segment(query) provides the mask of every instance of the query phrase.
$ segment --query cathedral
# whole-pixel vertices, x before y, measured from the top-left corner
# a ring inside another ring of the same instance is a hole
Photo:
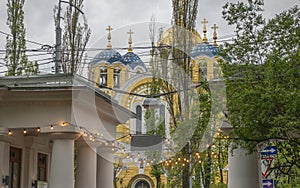
[[[152,188],[156,187],[156,180],[151,174],[151,165],[154,160],[148,160],[144,151],[133,151],[133,137],[138,136],[147,135],[147,128],[145,120],[147,110],[150,106],[144,105],[152,102],[157,110],[156,115],[164,124],[165,135],[162,141],[163,145],[170,140],[170,129],[172,122],[168,104],[164,98],[152,99],[148,97],[151,93],[151,83],[153,79],[153,71],[157,69],[160,75],[168,74],[168,68],[164,74],[161,66],[170,67],[172,54],[164,46],[171,46],[176,28],[172,27],[163,32],[157,43],[157,53],[148,60],[144,60],[135,53],[133,31],[129,30],[128,49],[126,53],[122,54],[113,48],[111,44],[113,37],[111,32],[112,28],[108,25],[108,33],[107,37],[108,41],[107,48],[101,51],[90,61],[88,71],[88,79],[95,83],[95,87],[100,89],[117,101],[122,106],[136,114],[136,119],[129,119],[126,123],[118,125],[116,131],[116,143],[120,148],[114,152],[115,171],[114,178],[116,187],[129,188]],[[206,24],[208,23],[205,18],[202,22],[203,26],[203,37],[196,31],[192,31],[192,46],[188,53],[191,58],[191,65],[192,73],[190,77],[193,84],[199,83],[200,73],[208,80],[220,78],[221,74],[221,70],[218,63],[217,53],[218,53],[216,25],[212,26],[213,36],[213,42],[208,42]],[[167,172],[160,176],[162,183],[166,185],[167,179]],[[160,56],[159,60],[154,60],[156,56]],[[161,162],[166,158],[160,158]],[[176,94],[173,99],[176,101]]]
[[[126,53],[122,54],[111,45],[113,38],[109,25],[107,49],[102,50],[89,62],[87,78],[78,75],[68,74],[55,74],[32,76],[1,77],[0,94],[0,186],[6,188],[16,187],[25,188],[55,188],[59,187],[70,188],[108,188],[112,187],[127,188],[157,188],[157,179],[160,179],[160,186],[168,185],[168,172],[164,171],[159,177],[154,177],[152,171],[153,165],[164,163],[174,155],[169,146],[174,142],[172,128],[174,117],[177,113],[180,96],[176,90],[171,90],[172,95],[168,95],[159,89],[154,92],[155,87],[152,83],[157,80],[164,84],[168,83],[171,88],[175,88],[176,81],[174,77],[170,79],[174,58],[170,47],[173,43],[174,35],[180,31],[174,26],[164,31],[154,47],[149,49],[150,56],[149,60],[144,60],[135,52],[133,31],[129,30],[128,48]],[[207,38],[207,20],[203,19],[203,35],[199,34],[196,30],[189,33],[191,47],[184,51],[180,46],[176,47],[189,56],[189,75],[191,89],[195,87],[203,80],[215,81],[223,77],[218,62],[218,53],[216,25],[212,26],[213,38],[211,44]],[[230,187],[240,187],[240,185],[258,185],[258,164],[256,155],[247,155],[243,149],[238,149],[228,156],[228,180]],[[158,125],[163,134],[148,134],[154,131],[149,128],[149,124]],[[172,106],[167,102],[172,99]]]

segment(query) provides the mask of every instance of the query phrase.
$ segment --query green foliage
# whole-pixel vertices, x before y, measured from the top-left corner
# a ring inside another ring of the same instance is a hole
[[[33,63],[34,62],[29,62],[27,57],[25,53],[26,53],[26,42],[25,37],[24,18],[24,14],[23,7],[26,0],[7,0],[7,24],[10,30],[11,35],[6,37],[6,47],[5,62],[8,70],[7,75],[8,76],[27,75],[38,74],[38,66],[37,62]]]
[[[283,12],[266,22],[262,17],[261,12],[263,4],[262,0],[253,1],[249,0],[248,3],[227,3],[224,7],[223,16],[228,23],[236,26],[236,36],[233,42],[225,44],[223,48],[223,55],[230,63],[223,63],[223,71],[226,78],[229,116],[229,118],[234,128],[232,135],[238,138],[234,142],[252,152],[268,145],[274,144],[278,147],[279,155],[273,171],[277,170],[277,177],[289,176],[295,173],[299,174],[300,162],[300,107],[300,53],[299,49],[300,33],[300,26],[299,22],[300,14],[298,7],[293,7],[288,10]]]
[[[212,184],[211,183],[210,188],[227,188],[227,185],[223,183],[219,183],[217,184]]]
[[[203,151],[199,153],[198,157],[194,161],[194,165],[193,163],[195,174],[195,179],[193,182],[193,187],[221,187],[226,185],[227,181],[226,177],[223,175],[227,173],[225,169],[228,163],[228,149],[229,139],[220,132],[217,132],[215,136],[213,144]]]
[[[123,177],[117,176],[119,172],[123,170],[124,165],[121,159],[117,160],[119,161],[115,161],[113,165],[114,165],[113,178],[114,176],[113,182],[114,188],[115,188],[119,187],[117,186],[118,182],[121,186],[122,188],[123,184],[123,179],[126,177],[127,173],[127,168],[125,174],[124,173]]]
[[[157,109],[151,109],[151,108],[146,110],[145,117],[145,125],[147,130],[147,134],[152,135],[161,135],[164,140],[165,134],[165,124],[163,120],[162,122],[162,117],[158,117]],[[156,180],[156,187],[159,188],[161,187],[161,175],[163,174],[164,168],[162,163],[154,164],[152,164],[153,161],[160,161],[161,157],[161,151],[146,151],[146,156],[148,160],[152,161],[151,163],[151,169],[150,173]]]
[[[83,10],[83,4],[84,0],[70,0],[67,2],[71,3],[67,6],[64,18],[64,23],[62,41],[62,69],[64,73],[78,73],[83,70],[84,65],[83,58],[86,46],[89,40],[91,33],[90,29],[83,14],[79,10]],[[55,24],[58,24],[57,19],[56,12],[58,8],[56,7],[54,10],[54,14]],[[83,17],[84,23],[82,24],[79,17]]]

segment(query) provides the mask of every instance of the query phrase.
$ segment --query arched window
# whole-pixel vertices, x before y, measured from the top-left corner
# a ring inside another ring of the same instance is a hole
[[[150,186],[148,182],[144,180],[140,180],[139,183],[138,181],[134,187],[135,188],[150,188]]]
[[[119,68],[115,68],[114,71],[114,86],[115,88],[119,88],[120,86],[120,69]]]
[[[221,69],[219,64],[216,60],[214,63],[214,78],[220,78],[221,76]]]
[[[200,59],[199,66],[199,76],[201,77],[204,76],[202,77],[207,78],[207,64],[206,60],[202,59],[201,61]]]
[[[136,112],[137,116],[136,121],[136,134],[142,134],[142,108],[139,104],[136,108]]]
[[[107,86],[107,69],[105,68],[101,68],[100,71],[100,79],[99,82],[100,80],[100,85]]]

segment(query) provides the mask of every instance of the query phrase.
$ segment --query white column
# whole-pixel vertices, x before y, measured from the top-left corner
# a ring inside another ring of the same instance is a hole
[[[232,155],[230,150],[229,148],[228,161],[228,188],[237,188],[241,187],[246,188],[254,188],[259,187],[259,177],[258,158],[257,153],[254,153],[250,155],[248,155],[246,150],[241,148],[236,148],[238,149],[234,149]]]
[[[6,186],[3,186],[2,181],[4,176],[8,176],[9,174],[9,153],[10,147],[9,143],[4,141],[0,141],[0,187],[6,188]]]
[[[110,147],[100,147],[99,149],[98,147],[97,166],[97,188],[113,188],[113,178],[114,180],[113,173],[113,168],[114,170],[113,161],[113,155],[112,148]]]
[[[50,173],[49,188],[74,188],[74,139],[65,139],[59,138],[61,139],[54,139],[53,142],[51,161]]]
[[[76,143],[78,150],[77,161],[76,178],[75,187],[78,188],[82,188],[86,187],[91,188],[96,188],[96,181],[97,173],[96,175],[97,169],[97,158],[96,147],[100,144],[96,142],[98,141],[93,142],[91,141],[86,141],[81,138]]]

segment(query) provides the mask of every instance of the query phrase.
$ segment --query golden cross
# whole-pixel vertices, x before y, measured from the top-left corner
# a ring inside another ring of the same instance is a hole
[[[108,43],[107,48],[112,48],[111,41],[111,33],[110,33],[112,29],[113,31],[113,28],[111,28],[110,24],[107,29],[106,27],[106,29],[108,32],[108,37],[107,35]]]
[[[129,39],[128,43],[129,45],[128,52],[132,52],[132,34],[134,34],[134,32],[132,32],[131,28],[128,33],[127,31],[127,34],[129,34]]]
[[[207,42],[208,41],[206,36],[207,28],[206,30],[206,25],[208,22],[205,18],[204,19],[201,23],[203,24],[203,34],[204,32],[203,42]]]
[[[111,30],[113,30],[113,28],[111,28],[111,27],[109,24],[108,28],[105,29],[108,31],[109,34]]]
[[[213,36],[214,42],[214,46],[217,46],[217,40],[216,42],[217,38],[217,34],[216,29],[220,28],[215,24],[214,25],[212,28],[214,31]]]
[[[201,23],[203,24],[203,26],[205,29],[206,31],[206,25],[208,22],[205,18],[204,19]]]
[[[126,33],[130,35],[130,39],[133,33],[134,34],[134,32],[132,32],[131,28],[129,31],[129,32]]]
[[[216,33],[216,29],[220,28],[215,24],[214,25],[212,28],[214,31],[214,33]]]

